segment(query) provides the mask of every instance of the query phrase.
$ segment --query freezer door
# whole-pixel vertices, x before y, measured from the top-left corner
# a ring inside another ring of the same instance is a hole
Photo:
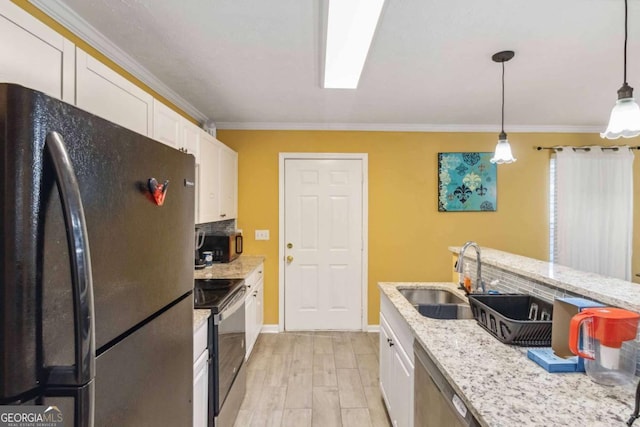
[[[96,362],[97,379],[85,387],[95,387],[95,412],[93,416],[95,427],[129,426],[191,426],[193,417],[192,407],[193,385],[193,338],[192,334],[185,334],[183,330],[192,330],[192,296],[189,295],[99,356]],[[67,427],[86,427],[90,426],[77,421],[82,418],[84,389],[80,388],[77,396],[46,396],[34,403],[57,406],[62,412]]]
[[[97,358],[95,388],[96,397],[95,426],[191,426],[193,417],[192,409],[193,381],[193,335],[184,331],[192,332],[193,299],[189,296],[108,350]]]

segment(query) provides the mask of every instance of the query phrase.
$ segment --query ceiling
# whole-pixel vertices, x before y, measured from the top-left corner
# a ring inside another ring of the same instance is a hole
[[[494,52],[509,49],[517,53],[506,65],[506,96],[505,131],[603,131],[623,78],[623,0],[387,0],[357,90],[321,88],[326,0],[55,0],[67,6],[204,115],[214,121],[218,128],[291,129],[466,130],[499,131],[501,66],[490,59]],[[629,0],[628,82],[640,92],[640,0]]]

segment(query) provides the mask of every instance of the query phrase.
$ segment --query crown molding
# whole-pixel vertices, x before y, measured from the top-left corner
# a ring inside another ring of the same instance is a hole
[[[128,72],[189,115],[201,123],[209,121],[208,117],[175,92],[134,59],[95,28],[60,0],[30,0],[30,2],[88,44],[116,63]]]
[[[472,133],[499,133],[500,125],[453,125],[382,123],[300,123],[278,122],[216,122],[216,129],[221,130],[279,130],[356,131],[403,132],[435,132]],[[555,126],[509,125],[509,133],[599,133],[602,128],[593,126]]]

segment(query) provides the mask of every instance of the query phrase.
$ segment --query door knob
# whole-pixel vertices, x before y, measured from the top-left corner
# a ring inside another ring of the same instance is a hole
[[[290,255],[286,257],[286,261],[289,263],[291,263],[293,260],[294,259],[293,256]]]

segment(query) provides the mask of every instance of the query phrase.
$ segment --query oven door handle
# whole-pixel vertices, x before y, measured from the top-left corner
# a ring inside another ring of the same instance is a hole
[[[219,313],[214,316],[214,325],[218,325],[223,321],[231,316],[242,307],[244,306],[245,302],[244,298],[246,293],[246,288],[243,286],[236,294],[227,306]]]

